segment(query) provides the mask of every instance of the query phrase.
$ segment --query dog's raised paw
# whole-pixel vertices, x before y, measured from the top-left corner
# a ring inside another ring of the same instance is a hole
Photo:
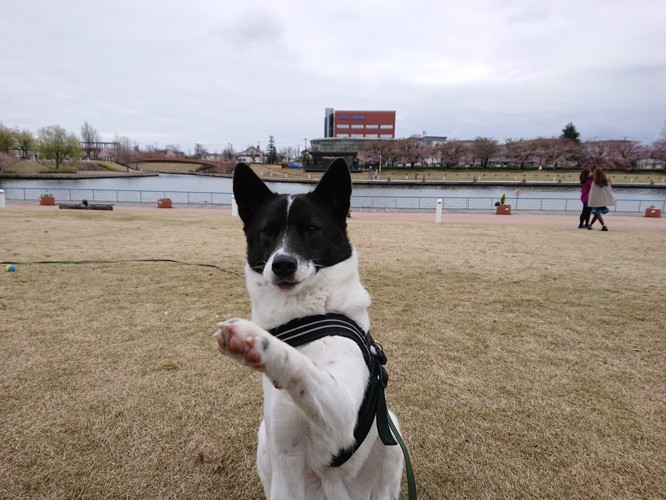
[[[218,324],[219,329],[215,332],[214,336],[217,342],[218,350],[225,355],[231,357],[244,364],[260,370],[263,368],[262,359],[260,349],[266,350],[266,339],[262,339],[261,346],[257,345],[261,336],[261,330],[255,325],[248,321],[234,318]]]

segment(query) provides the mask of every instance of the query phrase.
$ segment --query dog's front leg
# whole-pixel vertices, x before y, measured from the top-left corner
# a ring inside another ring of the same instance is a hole
[[[309,419],[326,435],[333,433],[340,437],[340,429],[348,429],[350,438],[353,442],[353,427],[355,422],[357,403],[344,398],[330,397],[334,393],[345,393],[334,376],[318,367],[307,357],[294,348],[274,337],[269,333],[252,322],[240,319],[232,319],[218,324],[219,329],[215,334],[219,350],[225,355],[231,357],[241,363],[263,372],[268,377],[275,387],[286,391]]]
[[[304,354],[273,336],[253,322],[240,319],[233,319],[219,324],[219,330],[215,333],[218,349],[224,354],[247,366],[263,372],[269,382],[286,393],[318,431],[317,435],[321,439],[318,458],[310,457],[323,466],[341,449],[353,444],[353,431],[358,405],[362,396],[362,387],[358,394],[358,403],[348,396],[348,388],[329,372],[317,366]],[[262,465],[271,469],[262,476],[267,495],[270,499],[300,499],[306,496],[305,487],[306,453],[303,447],[308,445],[302,438],[303,427],[298,426],[294,429],[284,428],[267,437],[271,443],[271,460]],[[345,371],[344,362],[340,362],[341,369]],[[359,362],[364,366],[359,350]]]

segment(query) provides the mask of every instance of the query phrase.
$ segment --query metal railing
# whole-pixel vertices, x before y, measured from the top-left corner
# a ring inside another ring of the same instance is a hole
[[[58,202],[78,202],[85,199],[92,203],[96,202],[113,203],[154,203],[161,198],[170,198],[175,204],[231,206],[233,196],[231,192],[199,192],[168,190],[134,190],[40,187],[9,187],[3,187],[7,200],[38,200],[42,193],[51,192]],[[486,196],[399,196],[377,195],[352,195],[351,208],[359,210],[418,211],[435,211],[438,199],[443,200],[443,209],[455,211],[494,209],[498,197]],[[513,197],[506,200],[513,210],[536,211],[581,211],[581,203],[578,197]],[[612,210],[618,212],[639,213],[650,207],[658,208],[666,212],[666,199],[634,199],[618,198]]]
[[[101,202],[108,203],[155,203],[162,198],[170,198],[173,203],[189,204],[194,205],[200,204],[231,205],[232,193],[228,192],[199,192],[164,190],[133,190],[74,188],[58,188],[54,187],[42,188],[37,187],[23,188],[9,186],[4,188],[7,200],[37,200],[45,192],[52,193],[57,202],[79,202],[84,199],[91,203]]]
[[[415,196],[352,196],[352,208],[374,210],[399,210],[432,211],[436,210],[437,200],[441,199],[443,203],[443,209],[455,211],[494,209],[498,197],[482,196],[439,196],[435,197]],[[513,210],[555,212],[580,211],[582,207],[580,199],[571,197],[516,197],[507,199],[506,203],[512,205]],[[635,213],[643,212],[646,208],[651,207],[666,209],[666,200],[660,199],[627,199],[617,198],[615,206],[610,207],[612,211],[619,212]]]

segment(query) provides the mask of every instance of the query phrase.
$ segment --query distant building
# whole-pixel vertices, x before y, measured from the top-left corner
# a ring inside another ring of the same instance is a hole
[[[326,108],[325,111],[324,134],[324,138],[334,138],[334,108]]]
[[[325,138],[346,138],[361,139],[365,138],[386,139],[395,139],[396,111],[388,111],[350,110],[333,110],[333,108],[326,108],[325,112],[324,135]]]
[[[251,146],[246,149],[237,155],[237,160],[241,162],[250,163],[265,163],[265,153],[257,147]]]
[[[424,144],[428,147],[433,147],[446,142],[448,137],[444,136],[429,136],[424,133],[422,136],[416,136],[416,139],[420,142]]]
[[[325,139],[311,139],[309,152],[315,152],[330,153],[337,152],[356,153],[367,149],[372,143],[383,142],[389,142],[393,139],[361,138],[329,138]]]

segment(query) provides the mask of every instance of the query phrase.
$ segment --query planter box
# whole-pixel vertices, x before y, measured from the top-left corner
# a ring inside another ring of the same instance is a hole
[[[496,214],[503,215],[511,215],[511,206],[509,205],[498,205],[496,208]]]
[[[56,204],[55,202],[55,198],[53,197],[42,197],[44,198],[40,198],[40,205],[47,205],[51,206]]]
[[[172,201],[169,199],[159,199],[157,203],[157,208],[172,208]]]
[[[657,218],[661,217],[662,211],[661,209],[651,208],[647,208],[645,212],[645,217],[648,217]]]

